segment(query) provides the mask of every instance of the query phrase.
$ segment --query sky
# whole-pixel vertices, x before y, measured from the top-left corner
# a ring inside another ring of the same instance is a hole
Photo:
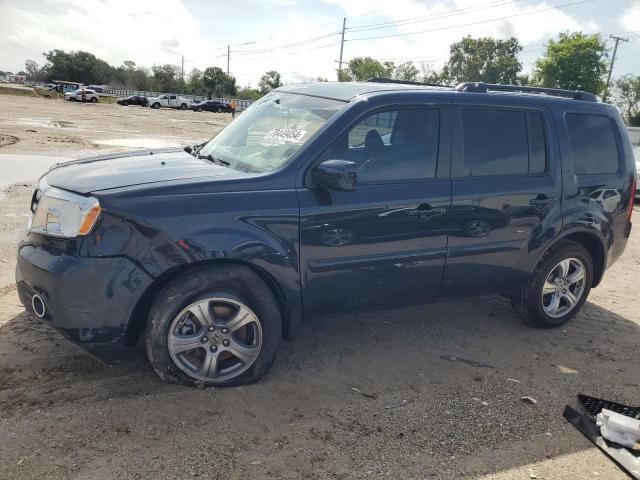
[[[41,65],[45,62],[42,52],[55,49],[88,51],[118,67],[126,59],[146,67],[168,63],[180,65],[184,56],[185,73],[215,65],[227,70],[227,53],[229,49],[229,69],[240,87],[256,87],[260,77],[267,70],[277,69],[286,83],[310,81],[319,77],[336,80],[343,18],[346,22],[343,61],[362,55],[395,62],[414,61],[419,68],[440,69],[447,59],[450,45],[466,35],[500,38],[517,37],[523,47],[520,57],[525,71],[532,71],[534,60],[543,53],[546,42],[563,31],[581,31],[600,34],[613,46],[610,33],[630,37],[630,42],[620,43],[613,75],[640,74],[640,0],[175,0],[0,0],[0,70],[23,71],[25,59],[32,59]]]

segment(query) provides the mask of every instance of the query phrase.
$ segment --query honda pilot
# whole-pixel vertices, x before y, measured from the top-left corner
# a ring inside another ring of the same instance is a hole
[[[251,383],[263,376],[273,362],[282,339],[292,340],[305,316],[386,308],[496,294],[510,298],[517,315],[536,328],[558,327],[576,315],[605,272],[622,253],[630,233],[636,175],[632,148],[618,111],[586,92],[472,83],[449,87],[376,80],[362,83],[318,83],[284,86],[261,98],[207,143],[184,149],[151,150],[72,161],[54,166],[40,179],[32,198],[29,230],[19,247],[16,277],[20,299],[27,310],[100,358],[112,360],[143,338],[150,363],[163,381],[221,386]]]

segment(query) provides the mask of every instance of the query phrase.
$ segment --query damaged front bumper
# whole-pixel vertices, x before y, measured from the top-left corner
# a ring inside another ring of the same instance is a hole
[[[147,273],[126,257],[106,257],[100,258],[71,255],[62,251],[42,245],[23,243],[19,248],[16,271],[16,282],[20,299],[27,311],[58,330],[71,340],[104,361],[112,361],[125,352],[125,337],[131,315],[141,295],[153,280]]]

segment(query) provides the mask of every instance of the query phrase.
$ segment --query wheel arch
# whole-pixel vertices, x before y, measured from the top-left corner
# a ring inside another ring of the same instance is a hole
[[[135,345],[138,341],[141,332],[145,329],[149,312],[157,296],[165,286],[178,276],[192,269],[205,266],[215,267],[222,265],[235,265],[248,267],[265,282],[273,294],[280,309],[282,321],[282,338],[289,340],[293,337],[296,329],[297,315],[293,315],[283,289],[274,276],[264,269],[250,262],[236,259],[213,259],[193,262],[184,264],[168,269],[159,276],[148,286],[139,299],[130,316],[125,335],[124,341],[125,345]]]
[[[539,255],[534,264],[533,269],[537,265],[544,256],[562,240],[568,240],[576,242],[585,248],[591,256],[594,266],[594,274],[592,287],[597,287],[603,277],[606,266],[606,249],[603,240],[595,233],[591,231],[582,230],[566,231],[552,243]]]

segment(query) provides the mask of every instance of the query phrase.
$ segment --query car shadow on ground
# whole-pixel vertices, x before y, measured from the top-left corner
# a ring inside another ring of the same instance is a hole
[[[55,432],[61,419],[80,423],[85,429],[100,428],[102,433],[95,447],[116,437],[123,450],[128,443],[149,442],[145,432],[162,432],[175,447],[185,441],[185,424],[191,439],[210,441],[206,425],[215,424],[229,412],[235,412],[233,430],[216,434],[238,448],[232,455],[235,474],[224,478],[240,478],[243,471],[259,476],[286,466],[293,473],[304,475],[309,464],[340,477],[373,468],[373,477],[390,467],[410,478],[414,475],[430,478],[455,478],[495,472],[587,448],[591,445],[561,419],[564,404],[575,404],[575,395],[581,392],[633,405],[640,396],[640,359],[637,354],[640,334],[639,324],[589,302],[567,326],[551,330],[536,330],[518,321],[507,300],[497,296],[480,299],[372,313],[312,318],[305,323],[294,343],[283,343],[274,367],[260,383],[248,387],[202,390],[160,383],[147,362],[142,348],[133,349],[131,358],[119,365],[106,367],[36,321],[21,313],[0,327],[0,407],[7,422],[32,423]],[[162,457],[169,446],[155,440],[145,454],[155,453],[162,468],[170,468],[171,459]],[[203,469],[204,473],[223,473],[224,461]],[[39,453],[44,458],[62,454],[42,445]],[[96,422],[92,412],[107,409],[110,415]],[[175,403],[186,402],[190,408],[170,412]],[[520,401],[525,395],[536,399],[536,405]],[[245,452],[251,452],[254,463],[243,462]],[[132,458],[130,467],[135,470],[138,460]],[[55,422],[41,412],[52,412]],[[127,434],[120,433],[124,422]]]

